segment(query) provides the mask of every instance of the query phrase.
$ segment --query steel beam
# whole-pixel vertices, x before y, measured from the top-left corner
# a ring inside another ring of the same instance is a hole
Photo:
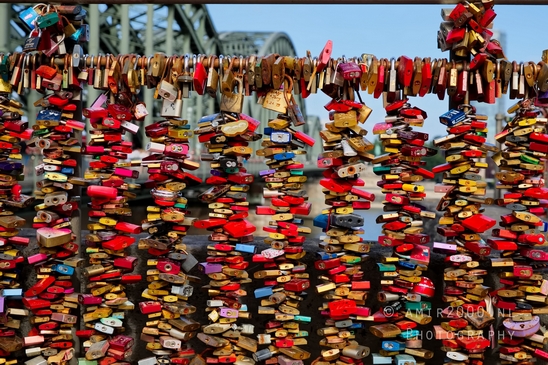
[[[131,27],[129,17],[129,4],[122,4],[119,10],[119,15],[121,18],[120,22],[121,26],[120,52],[120,53],[125,54],[130,53],[130,31]]]
[[[5,52],[5,53],[14,51],[9,47],[11,46],[10,41],[11,28],[10,24],[11,12],[11,5],[7,4],[0,4],[0,24],[3,24],[3,28],[0,32],[0,52]]]
[[[147,24],[145,36],[145,51],[148,56],[154,54],[154,7],[151,3],[147,7]],[[153,123],[154,111],[154,105],[153,90],[146,88],[145,87],[143,91],[144,95],[144,101],[147,107],[149,114],[145,119],[144,123],[144,127],[145,127]],[[147,138],[145,134],[145,128],[141,128],[141,140],[144,145]]]

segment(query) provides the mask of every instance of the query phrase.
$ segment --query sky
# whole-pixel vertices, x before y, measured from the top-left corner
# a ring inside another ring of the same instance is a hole
[[[455,7],[453,5],[244,5],[230,4],[232,5],[207,5],[217,31],[245,31],[284,32],[288,34],[292,41],[299,57],[305,56],[308,49],[315,56],[319,55],[327,40],[333,40],[333,58],[359,56],[363,53],[371,53],[380,58],[395,58],[404,55],[412,58],[416,57],[449,58],[449,52],[441,52],[437,47],[436,37],[441,20],[441,9]],[[496,5],[495,9],[497,16],[494,21],[494,28],[506,34],[505,54],[509,60],[524,61],[540,61],[543,49],[548,49],[548,42],[545,42],[543,26],[548,15],[548,6],[530,5]],[[438,96],[428,95],[423,98],[414,97],[410,99],[413,105],[426,111],[428,115],[424,127],[432,137],[445,134],[445,127],[439,123],[439,116],[448,110],[447,96],[445,101],[439,101]],[[385,114],[382,104],[382,98],[374,99],[372,95],[362,92],[363,101],[374,110],[364,127],[371,131],[374,124],[383,120]],[[307,114],[319,115],[322,120],[327,120],[327,112],[323,107],[330,99],[320,91],[306,99]],[[513,101],[505,101],[506,106],[512,105]]]

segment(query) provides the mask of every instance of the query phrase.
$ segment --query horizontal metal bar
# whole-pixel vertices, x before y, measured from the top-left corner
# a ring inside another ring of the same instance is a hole
[[[337,0],[335,4],[332,0],[232,0],[227,2],[226,0],[187,0],[183,2],[179,0],[87,0],[84,4],[161,4],[165,5],[178,4],[271,4],[290,4],[331,5],[352,4],[357,5],[361,4],[366,5],[380,5],[403,4],[417,5],[440,4],[456,4],[461,0]],[[495,5],[548,5],[548,0],[497,0]],[[62,3],[67,5],[74,4],[80,4],[84,3],[82,0],[63,0]],[[18,0],[17,3],[37,3],[37,0]],[[0,0],[0,3],[12,3],[12,1],[4,0]]]
[[[86,55],[83,62],[87,67],[94,65],[94,67],[102,66],[106,66],[110,67],[111,62],[119,55],[111,55],[107,64],[107,57],[103,55],[99,56],[90,55]],[[120,55],[122,60],[126,60],[130,57],[135,57],[132,62],[138,61],[137,68],[144,68],[148,69],[153,67],[153,58],[134,54],[126,55]],[[205,68],[210,68],[210,60],[213,60],[213,67],[217,69],[221,66],[217,55],[203,57],[202,63]],[[286,58],[285,68],[289,70],[293,70],[293,61],[296,57],[278,56]],[[232,65],[232,71],[238,71],[240,67],[240,58],[239,58],[234,58]],[[62,68],[65,64],[65,59],[61,57],[53,57],[56,65]],[[254,55],[241,58],[247,66],[249,59],[254,58],[254,60],[249,62],[255,62],[255,59],[261,57]],[[456,69],[460,72],[465,64],[460,60],[455,62]],[[189,54],[188,65],[191,69],[194,65],[193,54]],[[443,57],[430,60],[432,61],[436,60],[439,61],[445,60],[447,63],[447,67],[451,67],[451,61]],[[39,64],[44,64],[49,65],[51,58],[42,58]],[[548,50],[544,50],[542,61],[547,63],[548,55]],[[396,57],[395,66],[397,68],[399,64],[399,60]],[[379,62],[381,59],[390,60],[390,58],[378,58]],[[186,55],[175,55],[174,56],[183,57]],[[10,57],[14,57],[13,53]],[[298,57],[296,59],[304,59]],[[540,68],[540,64],[536,67]],[[21,62],[23,60],[18,58]],[[466,65],[468,70],[468,63]],[[19,58],[19,52],[17,55]]]

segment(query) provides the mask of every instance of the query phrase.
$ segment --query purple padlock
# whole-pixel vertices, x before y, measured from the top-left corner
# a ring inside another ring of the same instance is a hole
[[[278,364],[281,365],[303,365],[303,361],[302,360],[298,360],[292,359],[283,355],[279,355],[281,356],[278,356]]]
[[[263,170],[259,172],[259,176],[261,176],[261,177],[273,174],[277,171],[273,169],[269,169],[271,170]]]
[[[540,107],[548,107],[548,90],[545,92],[543,92],[539,91],[537,96],[535,100],[535,106]]]
[[[222,272],[223,266],[224,265],[214,263],[210,263],[204,262],[206,263],[200,263],[199,267],[200,271],[207,275],[208,274],[217,273]]]
[[[506,331],[511,335],[519,338],[532,336],[534,334],[540,329],[540,318],[537,316],[533,316],[533,319],[529,321],[519,322],[515,322],[510,318],[508,318],[503,321],[503,325]]]

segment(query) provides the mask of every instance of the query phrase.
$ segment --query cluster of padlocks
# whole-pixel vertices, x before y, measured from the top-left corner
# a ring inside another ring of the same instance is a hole
[[[279,113],[276,118],[268,121],[268,128],[264,129],[265,138],[257,155],[265,156],[268,169],[259,172],[266,184],[262,196],[270,201],[270,206],[258,206],[255,214],[270,216],[268,225],[262,228],[268,235],[264,242],[271,246],[253,257],[253,262],[261,262],[264,269],[254,272],[254,279],[263,279],[263,286],[254,292],[256,299],[261,299],[257,315],[270,315],[271,320],[265,325],[265,333],[258,335],[258,344],[270,346],[254,353],[254,360],[263,362],[278,353],[278,361],[285,364],[294,363],[299,364],[310,357],[310,353],[299,348],[300,345],[307,345],[308,332],[300,326],[311,323],[311,316],[307,316],[300,307],[304,298],[301,294],[310,287],[309,275],[306,264],[301,261],[306,254],[304,247],[306,234],[311,233],[311,228],[303,225],[303,219],[297,216],[309,216],[311,208],[304,185],[307,180],[303,170],[304,164],[296,161],[296,155],[307,153],[302,149],[307,145],[314,145],[314,139],[294,129],[305,124],[301,112],[292,95],[292,79],[288,78],[283,90],[271,90],[266,96],[262,106]]]
[[[71,58],[65,49],[64,57],[65,65],[62,74],[55,64],[37,64],[38,55],[22,54],[18,56],[10,82],[20,94],[26,89],[37,89],[45,95],[34,104],[42,109],[37,114],[33,133],[28,145],[41,150],[42,162],[36,166],[36,175],[44,177],[36,183],[36,197],[41,202],[34,207],[37,213],[33,222],[39,251],[27,257],[27,262],[35,267],[36,274],[27,278],[33,284],[24,292],[23,304],[29,312],[32,326],[23,341],[27,363],[66,363],[75,356],[75,336],[86,336],[85,332],[71,330],[79,320],[79,295],[73,279],[81,260],[78,256],[80,238],[73,233],[80,232],[80,227],[71,226],[73,213],[78,207],[78,201],[71,198],[75,190],[91,182],[79,177],[81,167],[77,162],[82,149],[77,135],[85,128],[85,124],[80,122],[77,109],[81,99],[81,82],[77,79]],[[59,48],[48,44],[47,39],[65,38],[64,32],[52,28],[60,19],[68,23],[79,13],[78,9],[69,10],[62,8],[45,17],[38,16],[35,11],[36,31],[42,28],[46,38],[37,37],[29,38],[28,43],[32,40],[47,48],[46,56],[54,54]],[[71,47],[75,54],[82,52],[77,39],[72,39]]]
[[[15,353],[23,347],[24,342],[21,331],[21,322],[30,314],[28,309],[21,309],[21,301],[23,293],[21,282],[24,276],[22,272],[25,262],[25,258],[19,249],[29,245],[30,241],[29,237],[21,237],[19,228],[24,225],[26,219],[16,216],[16,211],[31,204],[34,199],[22,194],[22,188],[19,183],[23,178],[24,165],[21,161],[25,152],[22,144],[29,140],[32,133],[28,128],[28,123],[20,120],[22,115],[21,104],[11,97],[11,85],[0,78],[1,91],[0,122],[1,135],[0,148],[2,158],[0,180],[1,201],[0,232],[0,264],[2,268],[2,277],[0,281],[3,289],[0,299],[0,312],[5,320],[4,324],[5,328],[4,332],[6,341],[0,344],[1,355],[5,360],[5,364],[17,364]]]
[[[146,207],[147,215],[142,224],[143,231],[148,233],[148,237],[139,239],[138,248],[145,251],[152,257],[147,260],[147,288],[141,293],[145,304],[140,304],[141,313],[146,314],[149,320],[142,329],[140,339],[146,343],[146,347],[154,356],[140,361],[145,364],[176,358],[183,362],[194,353],[187,353],[180,351],[183,344],[196,336],[200,324],[189,317],[196,311],[196,307],[187,303],[194,292],[193,282],[199,282],[198,278],[188,274],[198,263],[182,241],[196,219],[189,217],[188,200],[183,194],[186,187],[201,183],[201,179],[186,171],[198,169],[199,164],[190,160],[188,140],[193,134],[186,120],[162,114],[165,119],[145,127],[146,134],[152,141],[146,146],[151,155],[144,158],[141,164],[146,166],[150,178],[144,185],[150,189],[154,204]]]
[[[424,233],[423,218],[435,218],[435,214],[426,210],[421,204],[425,197],[424,186],[419,184],[422,180],[434,178],[434,174],[422,167],[425,163],[422,158],[434,155],[438,152],[425,146],[429,134],[415,131],[413,127],[422,127],[427,116],[424,111],[409,104],[407,98],[390,104],[385,107],[387,114],[385,121],[374,126],[374,133],[379,135],[385,154],[375,158],[374,163],[381,163],[373,171],[383,179],[377,183],[385,194],[383,214],[377,217],[377,223],[382,223],[382,234],[378,240],[379,244],[393,248],[392,256],[384,256],[378,265],[382,275],[381,290],[377,295],[377,299],[382,305],[382,313],[389,323],[376,325],[371,328],[372,333],[382,339],[381,352],[373,355],[377,363],[391,363],[391,356],[395,357],[396,362],[415,361],[414,355],[427,360],[433,358],[433,352],[422,348],[422,334],[420,325],[427,325],[432,319],[430,313],[432,306],[428,300],[434,296],[434,283],[424,275],[430,261],[430,236]],[[395,336],[404,341],[394,340]]]
[[[548,63],[509,62],[490,30],[495,16],[493,1],[462,2],[445,11],[437,42],[442,50],[453,50],[454,59],[360,57],[332,59],[329,41],[318,57],[252,56],[155,55],[149,58],[136,55],[85,55],[80,44],[90,37],[83,7],[39,4],[20,13],[31,34],[20,51],[0,56],[0,356],[4,364],[66,364],[77,359],[80,365],[127,364],[135,360],[134,349],[142,344],[151,355],[137,360],[139,365],[174,364],[304,364],[316,353],[315,365],[361,364],[371,351],[365,344],[370,332],[382,342],[372,355],[373,364],[431,364],[433,355],[422,340],[432,316],[435,287],[428,273],[432,252],[445,255],[442,322],[432,329],[450,364],[478,364],[486,362],[496,317],[501,319],[498,355],[503,363],[529,364],[536,358],[548,361],[540,316],[547,313],[548,282],[541,276],[548,256],[544,250],[546,225],[541,218],[548,195],[543,176],[548,143],[545,117],[538,105],[548,88]],[[307,264],[305,235],[313,232],[304,220],[312,212],[306,188],[305,163],[299,159],[316,141],[297,128],[306,124],[293,94],[305,97],[320,90],[329,96],[329,120],[320,134],[323,148],[316,165],[324,171],[319,182],[327,206],[312,223],[323,231],[313,266]],[[432,92],[462,104],[439,117],[448,134],[433,141],[444,152],[445,163],[428,172],[423,159],[437,152],[425,145],[429,134],[413,129],[424,125],[426,112],[410,105],[408,96],[422,96]],[[371,162],[384,197],[382,214],[376,219],[383,232],[376,242],[392,250],[377,263],[381,276],[380,287],[364,276],[364,265],[371,264],[362,211],[370,209],[375,196],[362,188]],[[468,104],[471,99],[490,104],[509,91],[511,98],[523,99],[507,111],[516,114],[496,136],[502,151],[486,142],[488,121]],[[189,171],[200,168],[189,147],[194,134],[202,145],[201,161],[210,163],[210,171],[198,200],[209,208],[206,219],[191,218],[185,188],[203,183]],[[138,93],[142,86],[155,90],[155,98],[161,100],[160,119],[145,127],[148,156],[139,161],[129,161],[140,122],[149,114]],[[386,120],[373,126],[386,153],[375,157],[363,126],[371,112],[359,96],[358,89],[385,100]],[[437,174],[443,175],[434,192],[445,194],[436,208],[441,213],[436,231],[445,241],[429,244],[432,236],[425,233],[423,219],[437,217],[424,206],[426,195],[420,182]],[[192,121],[182,120],[183,102],[192,93],[216,97],[220,90],[220,113],[202,117],[191,131]],[[496,204],[512,211],[498,223],[483,210],[495,201],[486,197],[487,185],[484,175],[491,154],[498,168],[496,189],[507,190]],[[39,148],[43,158],[35,172],[40,178],[32,198],[22,193],[24,147]],[[26,257],[16,247],[29,245],[31,239],[19,235],[25,220],[16,216],[14,210],[28,207],[36,199],[34,223],[37,244]],[[259,172],[265,205],[253,206],[250,198],[256,177],[244,165],[253,154],[264,157],[267,169]],[[185,237],[191,228],[210,230],[204,261],[199,263],[187,247]],[[45,94],[34,105],[41,108],[31,129],[13,92],[22,95],[29,89]],[[263,107],[278,113],[274,119],[259,121],[242,112],[244,97],[256,92]],[[129,203],[140,187],[149,192],[154,203],[146,207],[146,220],[134,222]],[[85,248],[80,245],[80,227],[72,226],[81,194],[90,198]],[[247,220],[250,213],[267,217],[265,248],[258,252],[256,226]],[[88,84],[103,93],[82,112],[86,123],[81,122],[82,89]],[[130,335],[129,312],[146,318],[137,338]],[[128,294],[130,287],[145,281],[137,265],[146,266],[146,287],[138,300]],[[488,264],[498,272],[502,287],[496,290],[487,284]],[[378,310],[373,312],[367,300],[372,286],[381,288],[375,295]],[[317,351],[308,340],[310,327],[321,337]],[[309,291],[315,291],[313,305],[320,313],[303,305]],[[209,298],[198,304],[194,290],[203,288]],[[140,186],[138,167],[147,168],[148,180]],[[136,238],[143,259],[129,255]],[[191,341],[201,341],[206,350],[198,354]],[[89,169],[82,174],[81,155],[89,159]],[[208,324],[195,320],[198,312],[207,314]],[[76,284],[79,272],[85,279],[80,289]],[[256,315],[249,308],[253,300],[258,306]],[[258,149],[252,145],[264,136]]]
[[[370,204],[376,197],[362,188],[365,184],[359,176],[367,171],[366,163],[374,158],[369,152],[374,146],[364,137],[368,132],[359,125],[365,123],[372,110],[362,102],[354,100],[354,90],[352,86],[363,75],[359,68],[351,73],[344,72],[348,65],[343,63],[338,66],[346,86],[345,93],[331,100],[325,107],[329,112],[329,121],[320,133],[323,143],[323,151],[316,162],[319,168],[325,169],[320,183],[327,207],[314,221],[314,225],[321,228],[325,235],[321,237],[318,258],[314,265],[319,274],[320,284],[316,286],[316,291],[325,301],[318,307],[325,319],[325,326],[317,330],[320,339],[321,356],[318,360],[324,364],[355,363],[369,355],[370,349],[353,333],[364,327],[364,323],[372,313],[366,305],[370,284],[361,268],[371,247],[359,236],[365,233],[362,227],[365,221],[359,212],[370,208]]]
[[[91,125],[89,138],[82,154],[93,156],[84,175],[89,184],[86,191],[91,200],[88,216],[88,229],[89,233],[86,237],[86,251],[90,266],[85,267],[83,272],[90,282],[88,286],[89,292],[81,295],[79,299],[85,310],[82,320],[88,328],[93,328],[98,335],[89,340],[85,357],[89,360],[109,358],[113,361],[123,361],[131,358],[133,338],[125,335],[126,313],[135,309],[135,304],[128,299],[126,292],[126,286],[142,281],[142,275],[133,273],[138,261],[137,257],[128,256],[128,248],[137,240],[132,235],[141,233],[141,226],[124,221],[133,214],[127,202],[136,196],[130,189],[139,188],[134,184],[127,183],[126,179],[138,177],[138,171],[131,169],[132,163],[126,162],[128,154],[132,152],[132,142],[124,139],[124,130],[135,134],[139,127],[131,122],[135,117],[119,93],[126,86],[123,80],[110,80],[109,85],[110,93],[103,94],[89,107],[82,110]],[[112,100],[107,103],[108,94]]]
[[[499,272],[501,288],[491,293],[498,316],[502,318],[499,356],[502,361],[522,361],[534,357],[544,360],[548,360],[548,354],[543,350],[545,338],[541,332],[540,315],[545,313],[544,305],[548,294],[548,282],[543,278],[542,271],[545,265],[542,261],[548,258],[545,251],[536,246],[545,245],[547,226],[539,216],[544,214],[548,191],[545,187],[543,160],[548,152],[548,136],[546,132],[546,119],[530,99],[524,99],[510,108],[507,112],[516,114],[495,137],[502,146],[502,150],[493,157],[500,170],[496,175],[498,182],[497,188],[507,190],[496,203],[512,211],[502,216],[498,228],[493,230],[493,239],[488,240],[489,246],[501,251],[500,259],[492,259],[492,265],[501,267],[503,271]]]
[[[444,194],[436,209],[443,212],[443,216],[439,218],[437,232],[446,239],[445,243],[434,243],[433,250],[446,255],[446,267],[443,274],[445,285],[442,299],[448,306],[440,313],[446,320],[439,326],[434,326],[436,339],[441,340],[447,357],[452,360],[461,361],[476,359],[480,361],[484,359],[484,353],[490,344],[489,336],[484,332],[494,320],[489,295],[490,288],[484,285],[484,278],[488,273],[487,269],[479,268],[480,264],[492,250],[479,236],[497,224],[495,219],[483,214],[482,204],[489,204],[493,199],[484,197],[486,192],[486,183],[480,172],[487,168],[487,163],[480,160],[496,148],[486,142],[487,126],[486,117],[476,114],[474,108],[466,105],[462,105],[457,109],[451,110],[440,116],[440,122],[447,126],[448,135],[435,140],[434,144],[445,152],[446,163],[435,167],[432,171],[443,174],[442,184],[436,184],[435,191]]]
[[[210,280],[206,287],[208,292],[207,311],[210,324],[202,327],[197,337],[212,351],[213,357],[206,357],[205,362],[217,361],[227,363],[233,363],[239,361],[253,361],[250,356],[258,350],[258,341],[253,338],[255,326],[250,323],[252,315],[247,306],[247,285],[252,281],[247,271],[250,263],[249,256],[257,251],[254,242],[255,225],[247,220],[250,208],[247,194],[255,178],[245,170],[244,163],[252,153],[249,143],[262,137],[257,132],[259,125],[258,121],[242,113],[243,98],[222,94],[220,113],[201,118],[194,133],[199,135],[199,141],[204,144],[207,153],[202,153],[201,160],[210,162],[211,175],[205,182],[212,186],[198,197],[204,203],[208,204],[209,218],[196,221],[194,227],[212,231],[208,238],[212,245],[208,245],[206,262],[200,263],[200,269]],[[223,78],[232,88],[240,79],[227,80]]]

